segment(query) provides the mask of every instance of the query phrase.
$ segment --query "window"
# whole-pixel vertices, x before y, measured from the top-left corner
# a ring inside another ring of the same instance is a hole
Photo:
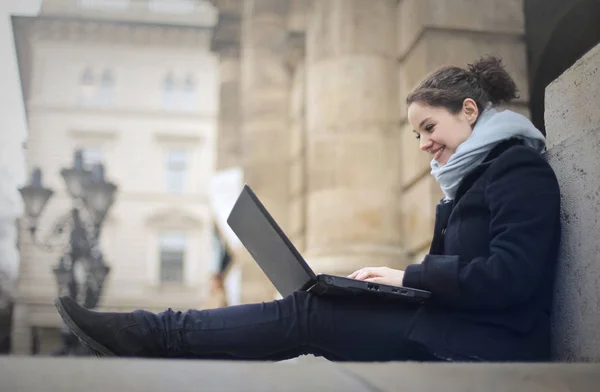
[[[80,84],[81,94],[81,103],[85,106],[92,105],[96,94],[96,90],[93,72],[91,68],[86,68],[83,72],[81,76]]]
[[[192,111],[196,109],[198,105],[197,96],[196,85],[194,79],[192,75],[188,75],[185,79],[182,87],[181,106],[182,110]]]
[[[90,107],[104,107],[114,104],[115,92],[115,79],[112,71],[105,69],[101,74],[97,73],[91,68],[87,67],[83,72],[80,79],[80,101],[83,106]]]
[[[83,163],[84,169],[88,170],[92,170],[95,164],[103,164],[103,153],[101,147],[87,147],[82,150],[83,158]]]
[[[195,79],[192,74],[188,74],[185,78],[176,77],[173,73],[169,73],[165,78],[163,82],[163,106],[166,110],[189,111],[193,111],[197,109],[198,105],[198,92]]]
[[[112,105],[114,102],[114,94],[115,82],[114,77],[112,72],[108,70],[104,70],[100,82],[100,86],[99,97],[100,105],[105,106]]]
[[[160,283],[183,283],[183,273],[187,240],[185,234],[181,233],[162,233],[159,238],[160,266]]]
[[[185,192],[187,183],[188,163],[188,155],[186,151],[180,150],[171,150],[167,152],[166,161],[166,188],[169,193],[177,193],[179,194]]]
[[[163,107],[166,109],[175,109],[177,105],[176,98],[176,84],[175,79],[173,74],[168,74],[163,83]]]

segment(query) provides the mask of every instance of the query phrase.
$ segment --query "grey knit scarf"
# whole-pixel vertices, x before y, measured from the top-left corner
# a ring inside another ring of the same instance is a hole
[[[509,110],[499,112],[491,107],[483,111],[477,121],[472,133],[468,139],[460,145],[445,165],[441,166],[434,160],[431,161],[431,173],[440,185],[446,200],[453,200],[460,182],[464,176],[480,164],[494,147],[503,141],[513,138],[518,138],[523,140],[525,144],[541,153],[545,151],[546,142],[542,133],[524,116]]]

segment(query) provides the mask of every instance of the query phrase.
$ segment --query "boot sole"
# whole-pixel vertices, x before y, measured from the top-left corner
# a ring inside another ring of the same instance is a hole
[[[73,321],[59,298],[54,298],[54,304],[58,312],[67,326],[76,337],[85,345],[90,349],[91,349],[96,356],[101,356],[116,357],[116,355],[108,349],[90,337],[79,328],[77,324]]]

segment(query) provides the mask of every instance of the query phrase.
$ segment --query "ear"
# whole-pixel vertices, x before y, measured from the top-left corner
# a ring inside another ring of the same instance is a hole
[[[473,126],[478,118],[479,112],[476,102],[472,99],[470,98],[466,98],[463,102],[463,106],[462,111],[465,118],[470,125]]]

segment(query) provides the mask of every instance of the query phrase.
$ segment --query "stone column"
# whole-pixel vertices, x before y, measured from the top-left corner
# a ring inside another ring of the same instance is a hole
[[[16,355],[27,355],[31,354],[32,330],[29,321],[29,309],[27,304],[22,303],[18,303],[14,306],[12,318],[11,349],[11,354]]]
[[[240,37],[242,4],[240,0],[219,0],[214,2],[219,10],[219,20],[214,29],[211,44],[211,50],[219,55],[219,105],[218,126],[216,148],[216,171],[238,167],[242,164],[241,147],[241,140],[240,79],[241,75],[240,66]],[[224,306],[225,290],[224,277],[215,275],[211,279],[207,299],[203,304],[204,309]],[[244,260],[250,257],[244,247],[236,249],[230,249],[234,268],[241,266]]]
[[[401,162],[398,106],[397,101],[397,69],[395,53],[395,18],[396,0],[330,0],[312,2],[307,21],[307,228],[306,256],[316,272],[344,274],[361,267],[383,265],[400,268],[406,265],[407,259],[403,244],[402,231],[400,173]]]
[[[240,37],[242,4],[239,0],[233,1],[225,1],[221,0],[215,4],[219,7],[219,20],[214,30],[211,45],[211,50],[218,54],[220,67],[219,71],[220,81],[219,107],[216,170],[222,170],[241,165],[241,142],[240,137],[241,133],[240,126],[241,120],[240,97],[240,80],[241,76],[240,63]]]
[[[303,252],[305,248],[306,226],[306,120],[305,115],[306,97],[305,36],[304,32],[292,32],[288,38],[288,52],[287,61],[292,77],[292,83],[289,113],[289,124],[290,138],[289,151],[290,155],[289,160],[290,179],[289,190],[289,237],[299,251]]]
[[[217,147],[217,156],[216,169],[217,171],[239,166],[241,161],[240,118],[240,69],[239,46],[230,45],[232,46],[222,48],[219,52],[220,64],[220,87],[218,128]]]
[[[241,133],[243,164],[245,181],[251,186],[280,225],[286,230],[288,226],[289,134],[288,110],[290,87],[290,77],[284,59],[286,53],[287,21],[289,5],[287,0],[246,0],[244,4],[242,23],[241,48],[241,104],[242,116]],[[246,258],[247,262],[243,264],[243,276],[242,299],[245,303],[274,298],[275,291],[264,274],[256,265],[252,259]]]

